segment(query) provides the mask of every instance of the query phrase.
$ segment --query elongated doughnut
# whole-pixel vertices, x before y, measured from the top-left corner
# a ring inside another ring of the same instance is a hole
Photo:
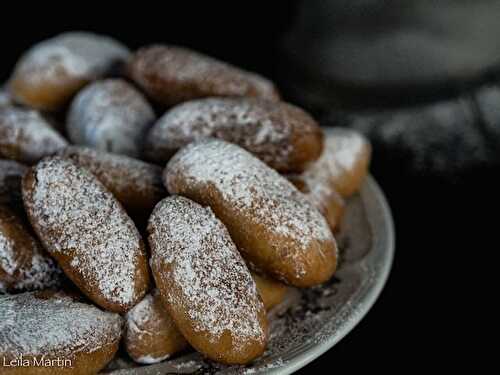
[[[47,255],[36,238],[34,238],[21,218],[9,209],[0,205],[0,293],[5,293],[38,290],[56,287],[60,285],[62,273],[56,262]]]
[[[103,151],[121,154],[137,158],[140,154],[146,133],[152,124],[155,118],[153,110],[142,94],[126,81],[119,79],[107,79],[91,83],[80,91],[72,102],[68,112],[66,126],[69,139],[75,144],[87,146]]]
[[[0,156],[8,159],[12,159],[23,163],[30,164],[35,163],[45,156],[48,156],[67,146],[67,142],[48,122],[41,114],[36,111],[22,108],[12,107],[0,108]]]
[[[290,104],[282,102],[278,103],[266,100],[251,98],[208,98],[183,103],[173,108],[158,120],[148,134],[144,150],[146,158],[163,164],[180,148],[196,140],[209,137],[219,138],[239,145],[256,156],[274,169],[284,172],[302,172],[308,164],[320,156],[323,145],[323,133],[313,118],[301,109]]]
[[[344,199],[337,191],[332,179],[329,178],[326,171],[321,170],[316,173],[311,174],[305,173],[301,175],[288,175],[287,177],[310,201],[322,214],[327,221],[332,231],[337,229],[343,215],[345,207],[345,203]]]
[[[2,374],[37,375],[51,375],[68,374],[81,375],[96,374],[110,362],[117,350],[122,332],[122,319],[118,314],[102,311],[95,307],[76,301],[64,294],[44,291],[46,292],[32,292],[9,296],[0,294],[0,359]]]
[[[175,196],[166,198],[158,204],[150,218],[148,227],[149,239],[152,254],[151,265],[154,277],[164,303],[176,325],[186,339],[193,347],[213,360],[230,364],[246,364],[263,353],[267,340],[267,319],[263,304],[250,273],[223,224],[217,219],[209,208],[205,208],[186,198]]]
[[[98,178],[101,183],[123,204],[127,211],[134,219],[147,220],[154,207],[167,193],[162,183],[162,168],[158,166],[135,159],[120,155],[103,152],[84,147],[71,146],[62,150],[59,155],[70,160],[76,164],[87,169]]]
[[[68,32],[43,41],[33,46],[23,54],[17,63],[9,81],[9,88],[14,100],[24,105],[41,110],[50,111],[58,110],[65,106],[76,92],[86,84],[91,81],[104,76],[114,69],[118,63],[122,63],[129,55],[128,49],[116,40],[104,36],[86,32]]]
[[[126,330],[124,342],[127,353],[138,363],[149,364],[160,362],[168,358],[172,355],[188,347],[189,345],[177,328],[175,324],[161,300],[159,293],[155,290],[152,294],[147,294],[144,299],[128,312],[126,316]]]
[[[254,280],[258,291],[263,301],[265,307],[268,311],[283,301],[287,292],[289,289],[287,286],[280,282],[264,276],[258,274],[254,272],[251,272],[252,276]]]
[[[225,224],[242,255],[252,264],[274,277],[295,286],[304,287],[315,285],[327,281],[335,272],[337,261],[337,249],[335,240],[327,223],[318,210],[290,182],[246,151],[235,145],[213,138],[192,143],[179,151],[168,164],[164,173],[164,183],[170,193],[183,195],[201,204],[210,206],[218,218]]]
[[[261,97],[276,101],[279,100],[279,94],[272,83],[259,75],[245,71],[197,52],[184,48],[173,46],[153,45],[142,48],[135,52],[128,65],[128,76],[153,99],[159,103],[168,106],[174,105],[184,101],[211,96],[238,96]]]
[[[309,166],[301,175],[292,177],[295,184],[302,184],[310,190],[319,185],[327,189],[332,187],[345,198],[349,197],[359,190],[367,174],[371,156],[371,147],[369,141],[360,133],[354,130],[343,128],[334,128],[326,135],[324,149],[320,158]]]
[[[116,312],[126,312],[143,298],[149,286],[149,275],[144,244],[138,230],[114,196],[88,171],[61,157],[52,157],[44,159],[29,171],[23,179],[23,199],[27,214],[34,229],[46,249],[57,261],[64,272],[93,302],[106,309]]]

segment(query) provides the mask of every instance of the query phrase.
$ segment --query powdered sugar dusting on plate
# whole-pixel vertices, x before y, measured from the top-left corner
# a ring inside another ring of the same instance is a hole
[[[118,202],[106,188],[89,172],[60,157],[53,157],[41,161],[34,170],[35,183],[30,197],[25,197],[25,205],[31,218],[36,218],[36,222],[31,221],[48,251],[55,254],[61,253],[72,257],[71,266],[83,279],[86,284],[95,287],[107,300],[126,305],[131,304],[138,297],[135,282],[136,265],[139,257],[144,256],[141,249],[142,240],[131,219],[127,216]],[[43,236],[46,230],[57,231],[58,235]]]
[[[0,353],[14,356],[25,355],[50,355],[71,356],[81,352],[93,352],[101,347],[118,341],[121,334],[122,318],[117,314],[104,312],[92,306],[74,301],[69,297],[61,295],[57,295],[48,299],[38,297],[34,292],[15,295],[0,295]]]
[[[279,358],[274,361],[259,367],[258,369],[252,368],[248,368],[244,370],[243,370],[242,374],[248,375],[252,374],[261,373],[274,369],[276,369],[282,367],[284,363],[282,359],[280,358]]]
[[[11,158],[28,163],[34,163],[44,156],[51,155],[67,145],[67,141],[43,118],[39,112],[32,110],[13,107],[0,108],[0,156],[2,153],[6,157]]]
[[[260,319],[264,311],[264,307],[260,299],[254,282],[243,260],[239,254],[224,225],[217,219],[209,208],[205,208],[185,198],[179,197],[171,197],[165,199],[158,204],[150,219],[148,230],[152,256],[151,262],[155,275],[164,273],[175,282],[169,290],[162,290],[162,294],[169,304],[186,312],[195,331],[209,333],[209,337],[215,342],[226,332],[231,333],[232,343],[236,350],[249,341],[263,342],[267,337],[260,323]]]

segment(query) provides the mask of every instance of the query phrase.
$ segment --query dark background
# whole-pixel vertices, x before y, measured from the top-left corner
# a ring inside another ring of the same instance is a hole
[[[451,349],[467,346],[465,335],[479,329],[479,324],[469,315],[463,316],[467,309],[482,311],[483,301],[480,296],[484,289],[474,286],[472,272],[483,267],[484,254],[495,252],[496,248],[486,238],[486,233],[495,233],[498,220],[482,219],[497,212],[498,176],[499,169],[495,160],[473,164],[465,169],[455,168],[451,174],[434,173],[405,162],[407,156],[393,151],[392,145],[376,144],[372,172],[386,194],[394,216],[397,234],[396,256],[390,278],[380,298],[370,312],[356,328],[336,346],[299,373],[332,373],[338,371],[357,371],[368,366],[372,371],[414,369],[435,370],[437,365],[448,367],[453,363],[462,363],[469,358],[454,351],[452,359],[444,354]],[[0,22],[0,38],[3,52],[0,61],[0,80],[7,80],[14,63],[21,53],[36,42],[67,30],[87,30],[110,35],[120,40],[133,49],[142,45],[157,42],[188,46],[250,70],[259,72],[275,80],[286,98],[311,110],[319,119],[336,117],[336,111],[382,111],[403,105],[408,106],[435,103],[466,95],[487,82],[496,82],[495,67],[486,58],[481,73],[427,81],[411,75],[405,85],[384,84],[384,73],[375,84],[361,85],[348,82],[333,82],[324,93],[328,105],[309,101],[300,94],[300,83],[314,90],[313,77],[309,79],[290,59],[290,48],[297,55],[308,57],[307,43],[286,44],[287,37],[293,32],[304,3],[299,1],[253,2],[235,2],[231,5],[211,2],[203,7],[201,2],[188,1],[174,7],[170,2],[162,8],[146,4],[122,5],[116,9],[105,9],[78,2],[65,5],[69,9],[45,9],[43,14],[32,8],[30,17],[15,17],[9,22]],[[317,27],[315,17],[309,20],[319,39],[326,33],[340,33],[358,29],[368,37],[380,27],[357,20],[356,16],[385,15],[397,25],[412,21],[407,9],[398,9],[397,2],[361,1],[361,9],[347,7],[351,20],[342,25],[337,16],[330,28]],[[316,63],[312,58],[309,65],[313,71]],[[399,66],[401,75],[405,74],[404,66]],[[346,9],[346,2],[338,1],[340,5]],[[6,20],[15,11],[3,15]]]

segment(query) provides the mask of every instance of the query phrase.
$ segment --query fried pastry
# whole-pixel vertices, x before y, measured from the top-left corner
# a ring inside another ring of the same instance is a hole
[[[267,341],[268,327],[265,309],[249,271],[225,227],[215,216],[210,208],[206,208],[184,197],[174,196],[163,199],[157,206],[150,218],[148,226],[149,242],[152,254],[151,263],[153,274],[164,304],[181,333],[193,347],[213,360],[229,364],[246,364],[263,353]]]
[[[155,120],[155,115],[151,106],[140,92],[124,80],[118,79],[108,79],[91,83],[77,94],[70,106],[67,117],[66,128],[69,139],[75,144],[87,146],[95,149],[134,157],[138,157],[142,149],[143,142],[147,131]]]
[[[289,288],[287,286],[280,282],[254,272],[251,272],[252,277],[254,280],[258,291],[263,301],[265,307],[268,311],[283,301],[287,292]]]
[[[64,294],[44,291],[45,292],[31,292],[15,295],[0,295],[0,361],[2,361],[2,374],[17,375],[54,375],[65,374],[80,375],[97,374],[114,356],[118,348],[122,330],[122,319],[118,314],[102,311],[93,306],[79,302]]]
[[[0,293],[17,293],[17,292],[38,290],[50,288],[54,288],[60,285],[62,273],[55,261],[46,254],[38,240],[32,235],[23,220],[12,211],[4,206],[0,205]]]
[[[282,176],[246,151],[236,145],[214,139],[208,139],[192,143],[179,151],[169,162],[164,172],[164,183],[170,193],[185,196],[203,205],[210,206],[218,218],[225,224],[238,248],[246,260],[274,278],[299,287],[307,287],[327,281],[335,272],[337,261],[337,249],[335,240],[327,223],[321,214],[304,195]]]
[[[33,164],[45,156],[48,156],[67,146],[67,142],[49,123],[41,114],[36,111],[27,109],[14,107],[8,107],[0,108],[0,157],[11,159],[28,164]]]
[[[67,32],[41,42],[33,46],[21,56],[15,67],[9,82],[9,90],[14,100],[23,105],[45,111],[52,111],[59,110],[66,105],[75,93],[90,81],[100,78],[110,73],[129,56],[129,50],[114,39],[104,36],[86,32]]]
[[[212,96],[239,96],[260,97],[275,101],[279,101],[279,95],[274,85],[268,80],[256,74],[248,72],[192,50],[176,46],[152,45],[140,49],[134,53],[127,67],[127,74],[147,95],[160,104],[170,106],[189,100]]]
[[[102,152],[90,148],[75,146],[71,146],[62,150],[59,155],[70,160],[74,163],[89,170],[122,204],[132,218],[146,222],[156,204],[168,194],[162,183],[162,169],[161,167],[121,155]]]
[[[354,130],[343,128],[333,128],[330,133],[326,136],[324,149],[320,158],[308,167],[308,169],[298,176],[292,176],[294,183],[305,187],[309,191],[318,185],[327,189],[334,188],[342,197],[347,198],[359,190],[368,172],[371,154],[371,147],[369,141],[360,133]]]
[[[303,110],[290,104],[282,102],[278,103],[262,99],[248,98],[208,98],[183,103],[173,108],[160,118],[148,133],[144,150],[146,158],[159,163],[165,163],[177,150],[193,141],[209,137],[219,138],[239,145],[275,169],[282,172],[301,172],[310,163],[320,156],[323,145],[323,133],[313,118]]]
[[[115,312],[126,312],[143,298],[149,288],[149,273],[143,240],[134,224],[116,198],[87,170],[74,164],[69,160],[58,157],[45,158],[30,170],[23,179],[23,200],[30,222],[45,248],[56,260],[65,273],[89,299],[105,309]]]
[[[139,363],[146,364],[150,364],[160,362],[168,358],[172,355],[188,347],[189,345],[177,328],[164,305],[157,290],[152,293],[146,295],[144,299],[135,306],[127,313],[125,325],[126,328],[124,340],[126,350],[133,360]]]

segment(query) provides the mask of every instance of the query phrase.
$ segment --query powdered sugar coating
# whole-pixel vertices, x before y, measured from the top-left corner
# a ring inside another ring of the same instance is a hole
[[[21,219],[8,209],[4,207],[0,206],[0,293],[45,289],[59,286],[62,276],[61,271],[55,262],[44,252],[39,243],[31,234]]]
[[[0,205],[2,204],[9,205],[21,203],[21,182],[22,178],[27,171],[28,167],[13,160],[0,159]]]
[[[57,260],[66,259],[61,265],[66,274],[95,302],[118,311],[129,308],[142,298],[146,291],[144,286],[137,281],[138,276],[147,279],[147,270],[139,268],[141,261],[145,262],[144,245],[136,227],[115,198],[91,173],[67,160],[59,157],[43,159],[31,172],[31,178],[24,181],[23,196],[27,213],[34,228],[45,247]]]
[[[254,225],[264,229],[265,233],[286,243],[285,248],[281,249],[278,244],[268,244],[274,256],[285,258],[293,264],[295,276],[299,278],[309,273],[308,264],[304,259],[310,259],[311,251],[320,259],[331,256],[323,253],[318,243],[329,243],[335,249],[335,241],[326,221],[308,199],[287,180],[272,169],[240,147],[220,140],[209,139],[192,143],[179,151],[168,164],[164,174],[164,181],[169,192],[173,194],[182,194],[186,192],[178,190],[176,181],[179,177],[189,185],[189,189],[204,191],[208,185],[212,187],[223,197],[224,204],[231,208],[231,212],[242,212],[251,213],[252,226],[245,228],[237,228],[239,232],[245,231],[245,237],[253,236]],[[258,259],[257,267],[270,267],[268,259]],[[239,243],[240,251],[249,251]],[[258,253],[252,255],[258,257]],[[274,275],[283,277],[286,275]]]
[[[278,103],[261,99],[249,98],[208,98],[187,102],[176,106],[159,119],[148,134],[145,148],[146,156],[152,160],[165,163],[174,152],[193,141],[209,137],[219,138],[237,144],[252,153],[272,167],[279,169],[291,169],[297,154],[303,151],[297,147],[297,140],[312,136],[320,146],[321,132],[314,119],[302,110],[292,105],[282,102]]]
[[[10,105],[11,105],[11,98],[9,93],[4,87],[0,87],[0,107],[4,107]]]
[[[335,180],[339,178],[333,176],[328,166],[322,165],[323,153],[319,160],[309,165],[308,169],[301,174],[294,174],[286,176],[309,200],[324,216],[332,230],[337,228],[343,214],[345,203],[344,199],[336,189]],[[332,150],[325,148],[323,152],[326,153]]]
[[[43,251],[37,240],[32,237],[24,228],[21,222],[10,213],[6,213],[5,209],[0,206],[0,293],[39,290],[59,286],[61,279],[61,271],[54,261],[48,256]],[[17,235],[22,237],[13,237],[12,234],[15,230]]]
[[[176,196],[164,199],[157,206],[151,216],[148,228],[149,240],[152,251],[151,265],[157,284],[174,320],[189,321],[190,327],[188,333],[194,332],[194,336],[183,331],[187,340],[195,347],[199,348],[198,335],[204,335],[213,344],[219,342],[224,334],[230,334],[233,351],[244,351],[246,346],[253,342],[264,346],[267,334],[262,322],[265,312],[254,282],[244,262],[231,239],[226,228],[214,215],[210,208],[205,208],[185,198]]]
[[[6,237],[1,231],[0,234],[0,266],[2,270],[8,275],[12,275],[16,269],[17,264],[16,264],[14,248],[14,241],[10,238]]]
[[[24,293],[11,296],[0,296],[0,355],[8,358],[32,355],[53,355],[69,358],[78,353],[91,353],[106,345],[117,342],[121,337],[122,318],[117,314],[104,312],[95,307],[82,303],[76,302],[66,295],[56,295],[50,298],[41,298],[35,293]]]
[[[342,128],[334,128],[326,137],[324,150],[320,158],[309,166],[309,168],[300,175],[293,177],[299,179],[312,191],[316,189],[332,187],[336,189],[344,196],[348,196],[353,193],[352,189],[349,185],[353,185],[353,175],[366,172],[368,166],[370,155],[370,145],[366,138],[358,132],[350,129]]]
[[[72,142],[105,151],[137,157],[142,149],[142,144],[146,133],[155,118],[153,110],[142,94],[125,81],[120,79],[108,79],[92,83],[79,92],[73,101],[69,110],[66,126],[69,138]]]
[[[336,128],[326,140],[327,148],[335,152],[335,157],[332,156],[335,167],[332,165],[330,168],[332,172],[337,175],[342,171],[347,171],[351,170],[355,167],[355,163],[359,160],[359,156],[362,152],[366,151],[367,141],[359,132],[353,131],[348,129]],[[326,152],[325,156],[333,155]]]
[[[174,46],[154,45],[139,49],[131,60],[128,68],[129,76],[152,98],[165,105],[172,105],[188,100],[211,96],[247,96],[267,98],[275,101],[279,100],[279,95],[271,82],[256,74],[245,71],[210,57],[185,48]]]
[[[86,81],[95,79],[106,73],[114,64],[127,58],[130,52],[124,45],[111,38],[87,32],[67,32],[41,42],[30,48],[20,59],[15,68],[14,75],[26,77],[34,83],[49,81],[57,81],[63,78],[69,77]]]
[[[322,183],[314,183],[312,179],[311,180],[307,179],[307,188],[301,190],[312,202],[318,209],[331,199],[337,200],[340,206],[345,204],[343,199],[332,184],[325,181]],[[322,211],[320,208],[320,212]],[[318,182],[320,181],[316,180]]]
[[[163,186],[161,177],[162,169],[161,167],[121,155],[103,152],[84,147],[74,146],[70,146],[61,151],[59,155],[70,159],[76,164],[84,167],[95,175],[103,185],[111,191],[115,196],[127,209],[136,213],[149,214],[155,206],[167,193]]]
[[[128,323],[129,328],[133,329],[137,328],[137,325],[141,326],[145,324],[151,317],[153,313],[151,307],[153,304],[153,297],[151,294],[147,294],[141,302],[136,305],[128,312],[126,316]]]
[[[50,155],[67,146],[67,142],[47,121],[39,112],[32,110],[14,107],[5,107],[0,109],[0,155],[12,159],[26,163],[31,164],[36,162],[45,156]]]
[[[150,364],[160,362],[177,352],[189,346],[176,327],[172,319],[160,300],[159,292],[156,289],[154,292],[146,295],[143,300],[133,307],[126,315],[126,328],[124,340],[125,347],[129,355],[138,363]]]
[[[161,357],[155,357],[150,355],[137,358],[136,361],[137,362],[143,364],[153,364],[161,362],[168,358],[171,355],[167,354]]]

